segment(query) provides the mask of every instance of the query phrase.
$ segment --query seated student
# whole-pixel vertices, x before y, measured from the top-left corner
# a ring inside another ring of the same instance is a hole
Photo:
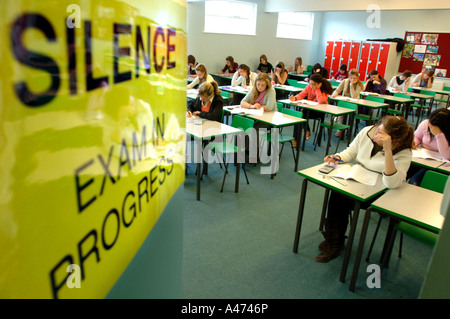
[[[313,66],[310,77],[306,78],[305,81],[309,82],[311,76],[317,73],[321,75],[324,79],[327,79],[328,77],[328,71],[324,68],[322,67],[320,63],[317,63]]]
[[[348,78],[348,73],[347,66],[346,64],[342,64],[339,69],[334,75],[331,79],[341,81],[347,78]]]
[[[246,64],[242,64],[238,66],[238,71],[235,72],[232,78],[231,85],[232,87],[237,86],[242,86],[245,88],[254,86],[256,79],[258,75],[250,70],[250,69]]]
[[[187,73],[188,77],[195,77],[196,75],[195,69],[198,64],[196,61],[195,57],[192,55],[188,55],[188,69]]]
[[[312,101],[318,102],[320,104],[328,104],[328,97],[333,91],[332,87],[329,81],[321,76],[320,74],[316,73],[310,77],[310,82],[306,88],[300,93],[294,96],[288,97],[292,101],[296,101],[301,100],[306,98],[307,100]],[[322,118],[323,120],[324,113],[319,112],[315,111],[311,111],[307,110],[307,111],[303,113],[306,118],[306,112],[310,112],[308,118]],[[308,123],[307,126],[306,139],[308,140],[310,137],[310,129]],[[294,148],[296,146],[294,142],[293,144]]]
[[[387,86],[387,81],[383,78],[381,76],[377,70],[371,70],[368,75],[369,79],[366,82],[364,86],[364,92],[371,92],[381,94],[385,94]]]
[[[201,84],[205,82],[210,82],[214,81],[214,78],[210,75],[207,72],[206,67],[202,64],[198,64],[195,70],[196,72],[197,77],[189,84],[187,85],[187,89],[190,89],[195,87],[196,85]]]
[[[342,96],[343,96],[355,99],[360,99],[360,93],[363,88],[363,84],[359,78],[359,73],[357,69],[352,69],[349,73],[349,77],[346,79],[344,79],[331,95],[333,98],[337,96],[342,92]],[[342,133],[339,129],[334,136],[340,137]],[[342,121],[342,117],[338,117],[338,121],[340,122]]]
[[[268,74],[264,73],[260,73],[256,79],[256,83],[253,87],[251,91],[247,93],[245,97],[242,100],[240,105],[244,108],[254,109],[258,109],[262,108],[268,112],[276,110],[276,97],[275,89],[272,87],[270,78]]]
[[[402,74],[398,76],[394,76],[389,83],[388,87],[401,92],[407,92],[408,89],[410,84],[412,72],[408,70],[405,70]]]
[[[294,62],[294,63],[293,67],[292,65],[287,68],[287,70],[289,73],[298,74],[303,74],[303,72],[305,69],[305,68],[302,64],[302,59],[301,57],[297,57]]]
[[[428,71],[420,73],[415,77],[411,84],[411,87],[430,88],[431,88],[434,80],[434,70],[428,70]]]
[[[382,174],[381,178],[385,187],[390,188],[397,188],[405,181],[406,175],[411,162],[412,154],[411,149],[413,142],[413,137],[414,133],[412,128],[403,117],[393,116],[387,116],[382,118],[378,125],[368,126],[361,130],[349,146],[344,151],[334,155],[327,155],[324,159],[325,163],[339,164],[338,158],[344,162],[349,162],[354,161],[368,169]],[[319,246],[320,253],[316,258],[317,262],[326,263],[339,256],[340,250],[344,243],[348,220],[351,211],[354,207],[354,201],[336,192],[332,191],[329,200],[327,218],[325,224],[325,231],[322,233],[325,239]],[[363,205],[365,210],[376,198]]]
[[[271,73],[272,85],[277,84],[283,85],[285,84],[288,77],[288,73],[286,69],[285,70],[285,66],[284,62],[280,61],[279,61],[273,70],[271,70]]]
[[[429,118],[421,122],[414,133],[414,148],[419,146],[439,153],[441,157],[450,160],[450,110],[444,108],[440,108],[435,110],[431,113]],[[411,176],[409,183],[411,184],[420,185],[426,170],[425,168],[420,168],[416,166],[411,166],[407,176]]]
[[[224,101],[220,93],[217,82],[214,81],[201,84],[197,98],[188,102],[188,117],[197,115],[202,118],[208,119],[209,120],[221,122],[222,118],[222,112]]]
[[[267,57],[267,56],[263,54],[263,55],[260,56],[260,62],[257,69],[256,74],[265,73],[269,74],[273,68],[272,64],[268,62]]]
[[[234,62],[234,58],[232,56],[228,56],[226,59],[226,64],[222,70],[218,72],[218,74],[231,75],[235,73],[237,71],[238,67],[238,63]]]

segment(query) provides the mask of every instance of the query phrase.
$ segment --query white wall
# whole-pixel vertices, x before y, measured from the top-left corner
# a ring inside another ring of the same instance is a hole
[[[224,67],[225,63],[225,58],[229,55],[233,56],[236,62],[240,64],[245,62],[254,72],[259,64],[259,58],[261,54],[266,54],[270,63],[275,65],[277,61],[282,61],[288,66],[294,63],[295,58],[298,56],[302,57],[304,65],[317,63],[316,58],[317,57],[322,13],[315,14],[315,20],[313,40],[299,40],[275,38],[278,15],[277,13],[268,13],[264,12],[264,1],[251,0],[247,2],[254,2],[258,4],[258,11],[256,36],[232,35],[207,33],[203,32],[204,28],[204,2],[189,2],[188,7],[187,28],[188,38],[187,49],[188,54],[194,55],[198,61],[205,64],[209,73],[216,73]]]

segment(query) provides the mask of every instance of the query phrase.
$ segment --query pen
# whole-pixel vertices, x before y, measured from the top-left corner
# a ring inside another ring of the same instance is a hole
[[[330,156],[329,155],[330,158],[341,163],[345,162],[344,161],[336,157]]]
[[[345,184],[340,181],[332,176],[330,176],[330,178],[342,185],[345,186],[347,186],[347,184]]]

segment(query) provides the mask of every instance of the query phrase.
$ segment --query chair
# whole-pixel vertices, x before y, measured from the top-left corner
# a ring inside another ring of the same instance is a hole
[[[312,65],[308,65],[306,71],[303,72],[303,74],[310,75],[312,71],[313,66]]]
[[[332,86],[334,85],[335,86],[339,86],[341,83],[337,81],[333,81],[331,80],[329,81]]]
[[[372,117],[370,120],[370,115],[367,114],[357,113],[355,115],[355,125],[354,136],[356,136],[357,129],[359,124],[359,121],[364,121],[368,122],[369,120],[374,121],[378,120],[378,117],[372,115]],[[382,103],[384,103],[384,99],[372,96],[368,96],[367,95],[366,100],[371,101]]]
[[[224,101],[224,104],[229,105],[232,100],[231,96],[230,98],[230,93],[228,92],[222,91],[220,94],[222,97]]]
[[[337,104],[337,106],[346,108],[351,109],[356,111],[357,110],[357,106],[356,104],[340,100],[339,100]],[[351,128],[351,126],[346,124],[342,124],[334,121],[333,126],[333,130],[339,130],[343,131]],[[320,136],[322,131],[322,127],[328,129],[328,134],[332,134],[331,127],[331,122],[324,122],[320,124],[320,130],[318,135]],[[336,154],[341,138],[341,137],[339,137],[335,152]],[[314,150],[317,144],[315,140],[315,143]]]
[[[283,134],[281,130],[280,131],[278,138],[278,143],[282,145],[281,149],[279,153],[279,157],[281,157],[284,147],[285,143],[289,142],[290,143],[294,158],[294,163],[296,159],[292,142],[296,139],[294,138],[296,137],[284,134]],[[287,108],[283,108],[281,112],[289,115],[301,118],[303,117],[303,113],[302,112]],[[270,143],[273,141],[272,136],[269,132],[265,135],[261,135],[260,138]]]
[[[434,98],[434,103],[435,101],[438,106],[438,103],[445,103],[446,105],[448,104],[450,99],[450,95],[449,95],[444,96],[443,94],[442,98]],[[450,91],[450,87],[443,87],[443,91]],[[445,97],[447,98],[444,98]]]
[[[434,246],[436,242],[438,235],[436,234],[416,226],[405,222],[399,222],[396,226],[396,230],[400,232],[400,241],[399,252],[398,257],[401,257],[401,254],[403,242],[403,235],[407,235],[407,236],[425,244],[430,246]],[[438,192],[443,193],[447,180],[448,176],[444,174],[429,170],[425,174],[420,185],[420,187],[432,190]],[[365,261],[369,261],[370,256],[382,219],[381,215],[376,227],[374,235]]]
[[[243,149],[241,143],[231,143],[224,141],[220,142],[209,143],[205,148],[209,149],[212,153],[216,154],[220,154],[222,157],[222,161],[225,167],[225,171],[220,192],[223,192],[225,182],[229,164],[226,160],[227,155],[232,155],[236,154],[240,152],[245,152],[245,143]],[[238,115],[234,115],[232,121],[231,126],[240,129],[244,132],[248,132],[252,130],[254,125],[254,120],[244,117]],[[248,185],[249,182],[245,167],[245,160],[242,164],[243,169],[247,183]]]
[[[395,97],[399,97],[407,99],[411,99],[412,98],[408,95],[400,93],[394,93],[393,96]],[[406,112],[407,112],[406,108],[406,104],[402,104],[401,110],[400,110],[402,115],[406,118]]]

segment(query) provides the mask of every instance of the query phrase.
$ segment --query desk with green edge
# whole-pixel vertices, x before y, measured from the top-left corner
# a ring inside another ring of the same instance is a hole
[[[231,85],[232,81],[232,79],[233,75],[217,74],[211,74],[211,75],[218,84],[220,86],[227,85]]]
[[[394,107],[397,104],[401,104],[407,106],[403,108],[402,109],[402,116],[406,118],[405,113],[406,115],[406,110],[408,110],[411,103],[413,103],[413,99],[409,99],[407,98],[384,94],[380,94],[378,95],[373,95],[374,97],[383,98],[385,102],[387,101],[390,105]],[[363,92],[359,94],[369,96]]]
[[[298,81],[303,81],[305,79],[309,77],[309,75],[305,74],[288,73],[288,79],[294,79]]]
[[[333,98],[332,97],[328,98],[332,101],[337,101],[342,100],[355,104],[359,107],[365,107],[369,108],[369,124],[373,123],[372,122],[373,112],[374,109],[386,108],[389,107],[389,104],[372,101],[364,99],[351,99],[341,96],[337,96]]]
[[[272,112],[265,112],[261,115],[255,115],[247,114],[246,116],[254,120],[270,125],[271,127],[278,128],[304,123],[308,120],[294,116],[293,116],[276,111]],[[295,165],[294,171],[298,171],[298,165],[300,152],[301,130],[299,127],[299,131],[297,135],[297,141],[296,139],[297,144],[296,148]],[[273,178],[274,174],[272,171],[271,177]],[[278,150],[275,148],[274,152]]]
[[[245,88],[241,86],[219,86],[219,90],[227,92],[235,94],[234,95],[233,99],[232,104],[240,104],[240,102],[245,95],[247,95],[248,92],[250,92],[250,88]],[[238,98],[236,94],[240,94],[240,98]]]
[[[360,239],[354,265],[349,291],[354,291],[355,287],[366,236],[370,217],[372,211],[376,211],[386,215],[397,221],[404,221],[438,234],[443,224],[444,218],[440,213],[440,205],[442,200],[443,194],[413,185],[404,182],[399,188],[391,189],[382,196],[372,203],[370,207],[366,211],[360,235]],[[386,265],[392,250],[393,243],[395,238],[395,224],[391,221],[387,234],[386,251],[383,255],[382,267]]]
[[[344,196],[354,201],[354,211],[352,221],[350,227],[350,232],[347,240],[345,254],[340,276],[340,281],[344,283],[353,242],[356,227],[361,204],[366,202],[384,193],[386,189],[382,181],[381,173],[379,175],[375,186],[370,186],[351,180],[345,180],[346,187],[331,178],[327,175],[321,174],[317,170],[324,164],[320,164],[298,172],[298,174],[304,178],[300,195],[300,200],[294,241],[293,252],[297,254],[299,244],[306,197],[307,183],[310,182],[324,187],[325,191],[320,228],[322,227],[323,221],[327,207],[328,202],[329,192],[332,191]],[[340,179],[338,181],[344,181]]]
[[[288,85],[284,85],[276,84],[273,86],[275,90],[284,92],[284,96],[285,98],[287,97],[286,94],[297,94],[303,91],[305,89],[297,87]]]
[[[414,92],[427,91],[433,92],[437,94],[446,95],[447,95],[447,100],[446,107],[448,108],[450,105],[450,91],[441,90],[430,88],[411,87],[410,87]]]
[[[196,148],[197,152],[196,156],[197,172],[197,200],[200,200],[200,191],[201,169],[201,165],[203,161],[203,151],[202,142],[205,140],[209,140],[216,137],[221,136],[233,134],[237,134],[242,133],[240,129],[215,121],[204,120],[201,124],[195,124],[193,119],[186,119],[186,133],[192,137],[198,142]],[[236,163],[236,175],[235,192],[238,192],[239,184],[239,172],[240,167],[239,163]]]
[[[419,113],[417,116],[417,121],[415,127],[415,129],[417,129],[420,119],[422,112],[423,107],[425,104],[427,99],[433,99],[434,97],[430,95],[423,94],[412,92],[405,92],[401,94],[403,94],[407,95],[414,99],[419,99],[422,106],[422,107],[419,108]],[[405,117],[407,119],[409,111],[412,111],[410,110],[406,110]]]
[[[334,118],[336,116],[350,115],[354,115],[355,111],[351,109],[346,108],[328,104],[323,104],[311,105],[301,101],[292,101],[288,99],[284,99],[286,100],[281,100],[277,101],[286,105],[293,106],[299,108],[303,108],[309,110],[317,111],[321,113],[329,114],[331,115],[330,126],[330,132],[333,128]],[[326,148],[325,155],[327,155],[331,142],[331,134],[329,134]],[[306,143],[305,134],[303,140],[302,150],[304,150],[305,144]],[[350,120],[350,132],[352,129],[354,120]],[[350,144],[351,134],[348,134],[348,144]],[[308,114],[305,120],[309,120]],[[322,136],[318,136],[319,142]]]

